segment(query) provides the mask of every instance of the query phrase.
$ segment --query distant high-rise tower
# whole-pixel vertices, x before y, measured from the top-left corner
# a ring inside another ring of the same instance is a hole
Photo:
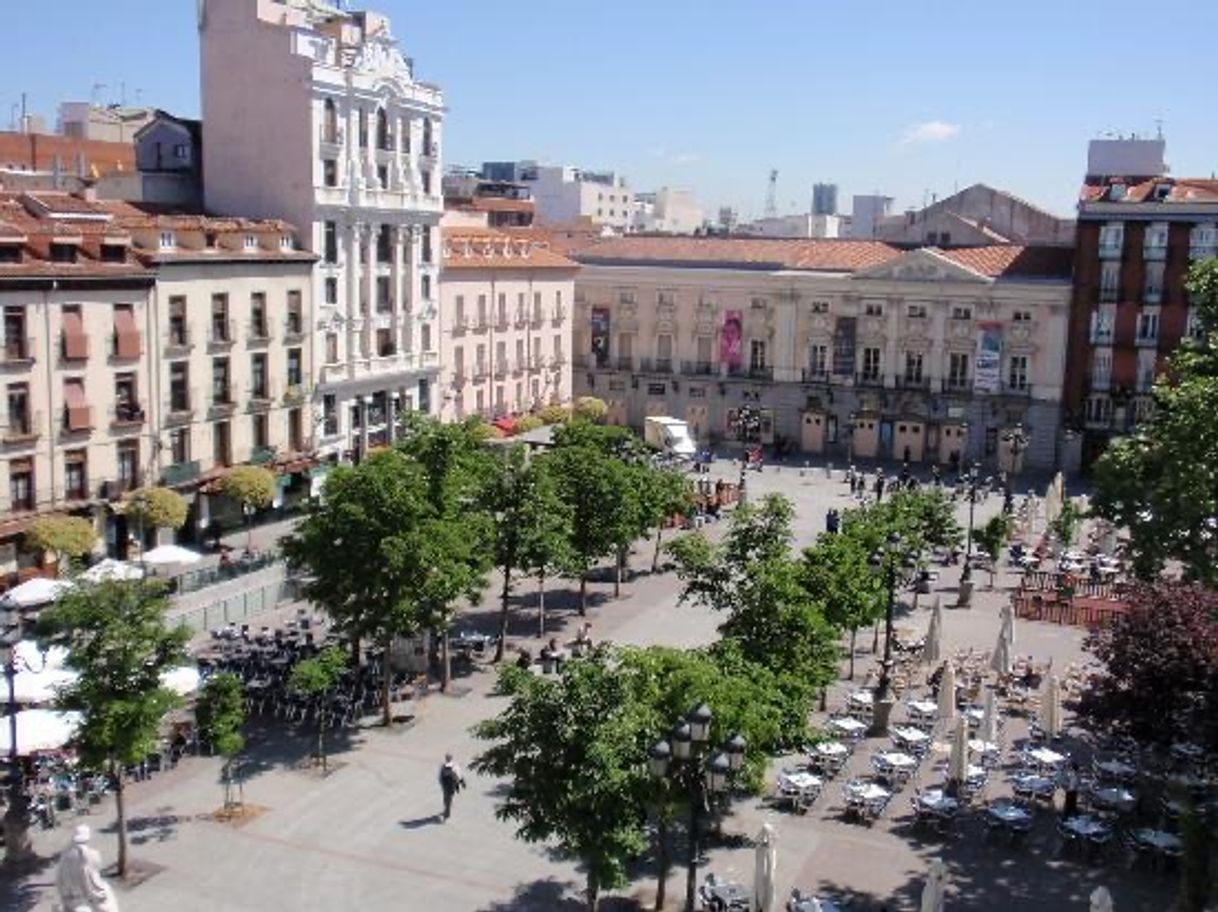
[[[816,183],[813,188],[812,214],[816,216],[821,215],[836,215],[838,211],[838,185],[830,183]]]

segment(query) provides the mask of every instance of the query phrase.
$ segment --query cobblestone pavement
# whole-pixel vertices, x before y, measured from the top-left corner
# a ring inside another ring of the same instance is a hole
[[[389,731],[365,727],[336,739],[333,772],[324,779],[304,768],[313,744],[309,732],[253,730],[244,799],[263,812],[237,827],[208,819],[220,803],[219,764],[212,758],[193,758],[129,790],[133,858],[156,872],[138,887],[119,889],[123,912],[302,909],[408,909],[477,912],[579,909],[577,866],[514,838],[511,825],[495,818],[497,782],[470,775],[448,824],[439,823],[438,765],[447,750],[464,763],[477,751],[469,726],[499,710],[502,701],[488,695],[494,673],[482,666],[458,681],[460,696],[431,695],[413,707],[415,723]],[[851,909],[913,909],[929,859],[941,856],[948,865],[956,909],[1053,910],[1087,907],[1085,896],[1095,882],[1109,885],[1122,909],[1161,907],[1175,884],[1169,877],[1140,873],[1134,878],[1116,861],[1092,866],[1055,857],[1050,813],[1038,822],[1034,836],[1022,848],[985,842],[979,825],[967,821],[951,839],[934,838],[911,828],[907,788],[872,828],[840,820],[840,789],[831,782],[810,813],[795,817],[755,799],[741,800],[723,826],[725,834],[751,835],[768,819],[778,828],[778,895],[784,899],[791,887],[830,888],[854,900]],[[591,617],[597,638],[640,644],[698,645],[714,639],[716,619],[704,611],[676,604],[677,585],[672,573],[649,574],[651,547],[644,542],[632,562],[638,572],[615,601],[609,582],[597,583]],[[749,477],[749,495],[778,490],[796,500],[798,543],[806,543],[823,529],[825,510],[850,504],[839,473],[771,467]],[[998,630],[997,610],[1012,579],[1000,573],[993,593],[980,573],[974,608],[945,611],[945,649],[991,648]],[[1081,632],[1020,622],[1016,650],[1063,668],[1080,656]],[[52,867],[48,866],[0,892],[0,908],[50,910]],[[707,869],[748,881],[754,865],[748,846],[710,849]],[[530,585],[519,589],[513,639],[537,647]],[[555,592],[547,599],[554,634],[575,628],[572,593]],[[107,803],[85,819],[98,830],[94,845],[113,860],[112,805]],[[56,830],[35,833],[36,847],[48,857],[66,844],[73,820],[63,820]],[[899,625],[916,632],[926,628],[931,600],[924,597],[917,611],[903,614]],[[624,896],[650,904],[655,884],[645,869]],[[497,604],[492,597],[468,613],[468,623],[493,627]],[[871,664],[870,635],[860,635],[859,678]],[[860,744],[850,769],[862,771],[877,740]],[[829,694],[829,708],[840,708],[853,683],[842,681]],[[945,605],[953,601],[954,569],[936,583]],[[675,868],[669,886],[670,898],[682,895],[684,870]],[[999,497],[978,505],[978,524],[999,507]],[[922,784],[932,785],[943,777],[928,764],[920,775]],[[1012,721],[1005,732],[1008,744],[1022,736],[1020,723]],[[715,472],[734,479],[735,467],[718,463]]]

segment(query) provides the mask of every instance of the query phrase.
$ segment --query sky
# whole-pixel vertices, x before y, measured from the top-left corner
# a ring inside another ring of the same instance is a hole
[[[389,15],[404,53],[414,59],[417,78],[442,85],[449,110],[444,129],[446,166],[522,158],[622,172],[637,191],[668,187],[694,189],[708,214],[731,204],[746,218],[763,213],[770,170],[776,168],[779,212],[807,211],[813,182],[837,182],[844,211],[852,193],[885,193],[900,212],[979,181],[1001,188],[1064,216],[1071,213],[1085,165],[1087,140],[1106,134],[1165,135],[1172,174],[1207,177],[1218,168],[1218,133],[1207,67],[1218,22],[1218,4],[1205,0],[1159,0],[1151,7],[1126,0],[815,0],[539,0],[517,5],[475,0],[374,0],[371,6]],[[5,52],[0,58],[0,126],[7,129],[25,91],[30,109],[51,118],[62,100],[143,103],[191,116],[199,113],[196,0],[40,0],[7,10]]]

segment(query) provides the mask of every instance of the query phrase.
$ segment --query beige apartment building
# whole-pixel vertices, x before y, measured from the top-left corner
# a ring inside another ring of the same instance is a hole
[[[224,466],[253,460],[276,468],[286,489],[312,445],[314,423],[307,399],[314,364],[310,284],[313,255],[297,250],[293,233],[284,223],[148,214],[131,205],[49,193],[0,194],[0,296],[4,309],[4,393],[0,447],[6,483],[0,489],[0,573],[15,574],[35,556],[19,554],[21,534],[39,513],[66,512],[94,519],[101,549],[122,555],[129,535],[122,512],[112,508],[129,489],[145,484],[166,484],[180,489],[195,505],[185,537],[192,538],[210,517],[206,483]]]
[[[998,467],[1050,467],[1056,462],[1070,290],[1070,249],[1009,246],[945,250],[928,248],[906,251],[875,241],[631,237],[564,240],[579,265],[575,306],[575,395],[592,394],[608,401],[611,421],[640,427],[647,415],[669,415],[686,420],[701,442],[712,445],[736,440],[739,409],[747,405],[761,410],[760,440],[789,450],[839,459],[891,459],[950,464],[979,460]]]
[[[571,399],[571,307],[578,264],[524,236],[477,226],[443,228],[441,293],[441,417],[455,421],[474,413],[493,418],[527,413],[548,404],[566,404]]]

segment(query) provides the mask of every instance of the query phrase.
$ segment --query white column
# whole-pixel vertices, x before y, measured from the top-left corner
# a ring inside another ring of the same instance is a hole
[[[414,326],[420,311],[418,268],[419,227],[415,225],[404,226],[406,244],[404,248],[405,287],[407,296],[408,308],[403,310],[404,350],[414,351]]]
[[[347,283],[347,295],[346,317],[348,321],[346,335],[347,358],[349,370],[353,369],[353,363],[358,353],[356,334],[352,328],[361,318],[359,297],[360,267],[359,248],[360,226],[355,222],[348,222],[341,227],[346,233],[347,251],[345,264]]]
[[[374,398],[370,395],[365,395],[359,402],[362,417],[360,431],[360,452],[361,460],[367,458],[369,446],[369,429],[371,413],[371,405]]]
[[[400,224],[393,226],[393,253],[391,285],[395,304],[393,320],[394,335],[398,342],[400,350],[404,353],[408,351],[408,337],[403,330],[409,319],[406,306],[406,290],[403,279],[405,275],[404,262],[404,249],[406,241],[406,228]]]
[[[408,190],[407,181],[408,167],[404,160],[405,132],[408,128],[409,121],[405,116],[398,114],[392,119],[396,127],[394,131],[394,161],[392,169],[392,186],[394,190],[401,191]]]
[[[392,445],[395,441],[397,437],[397,423],[400,412],[400,393],[396,390],[388,392],[387,402],[388,442]]]
[[[359,162],[358,144],[359,140],[358,126],[359,120],[359,104],[349,98],[346,103],[346,119],[347,123],[345,141],[343,145],[343,163],[347,176],[347,182],[348,188],[353,190],[362,189],[364,182]]]
[[[364,289],[366,294],[367,308],[364,327],[363,346],[365,356],[371,356],[376,354],[374,343],[376,308],[375,300],[376,270],[376,255],[378,223],[370,222],[364,226],[366,257],[364,265]]]

